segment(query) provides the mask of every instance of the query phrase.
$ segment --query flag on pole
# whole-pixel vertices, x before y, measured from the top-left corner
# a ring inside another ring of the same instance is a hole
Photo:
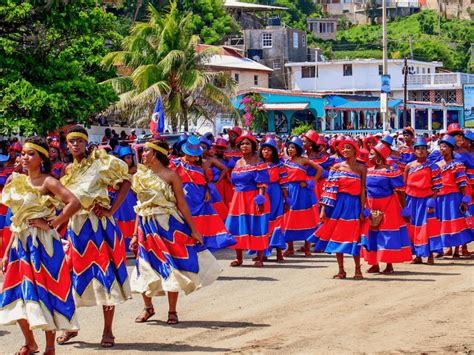
[[[153,134],[158,133],[162,133],[164,130],[165,123],[164,108],[162,101],[161,96],[159,96],[156,102],[154,110],[151,118],[150,125],[150,129]]]

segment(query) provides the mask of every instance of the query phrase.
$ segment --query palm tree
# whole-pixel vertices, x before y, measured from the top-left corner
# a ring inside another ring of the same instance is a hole
[[[105,56],[102,63],[106,68],[117,66],[121,75],[108,81],[120,96],[120,101],[111,108],[128,116],[129,122],[141,125],[150,119],[157,96],[162,96],[166,116],[169,118],[173,131],[182,126],[187,131],[189,118],[200,116],[210,119],[216,108],[222,111],[234,111],[229,96],[235,93],[235,82],[226,73],[210,71],[205,65],[212,55],[215,55],[217,50],[213,48],[197,51],[196,46],[199,39],[192,32],[192,13],[180,14],[175,2],[171,2],[168,13],[162,15],[149,3],[148,8],[150,17],[148,23],[137,23],[132,26],[131,34],[123,40],[122,51],[112,52]]]

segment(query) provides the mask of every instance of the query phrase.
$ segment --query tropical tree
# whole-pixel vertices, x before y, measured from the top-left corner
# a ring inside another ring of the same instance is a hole
[[[122,75],[106,81],[112,85],[120,97],[120,101],[111,108],[128,117],[130,122],[142,125],[150,119],[155,102],[161,94],[165,111],[174,132],[181,126],[187,131],[190,118],[200,116],[210,119],[216,108],[227,111],[233,110],[229,96],[235,92],[235,83],[228,74],[212,71],[205,66],[211,56],[216,54],[217,49],[209,48],[198,50],[197,46],[199,38],[192,33],[192,13],[183,13],[178,10],[176,2],[171,2],[168,13],[160,14],[152,5],[148,5],[149,21],[145,23],[137,23],[132,27],[130,35],[123,40],[123,50],[109,53],[102,62],[106,69],[116,65]]]

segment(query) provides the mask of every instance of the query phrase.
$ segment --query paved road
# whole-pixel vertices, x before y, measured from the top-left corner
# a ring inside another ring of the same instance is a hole
[[[442,260],[433,266],[404,264],[396,267],[397,273],[390,275],[366,275],[365,281],[335,280],[331,278],[338,268],[334,256],[318,254],[310,258],[298,257],[290,258],[283,264],[268,262],[263,269],[252,269],[250,260],[246,260],[246,265],[239,268],[227,267],[233,256],[232,250],[218,253],[224,271],[218,281],[210,286],[180,299],[178,310],[181,323],[175,326],[166,326],[167,306],[165,297],[155,299],[156,316],[147,324],[135,324],[134,319],[142,307],[140,296],[118,307],[115,326],[116,347],[109,350],[99,349],[102,321],[100,308],[79,309],[78,313],[82,328],[80,335],[70,345],[56,348],[58,354],[124,353],[137,354],[145,352],[164,353],[182,352],[187,353],[297,353],[408,352],[456,352],[465,353],[474,351],[474,331],[473,282],[474,260]],[[0,331],[0,353],[14,353],[23,342],[18,327],[2,327]],[[353,275],[353,262],[346,258],[348,276]],[[38,332],[38,338],[43,345],[43,335]]]

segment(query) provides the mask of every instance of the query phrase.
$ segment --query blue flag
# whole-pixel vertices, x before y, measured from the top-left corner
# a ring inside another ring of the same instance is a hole
[[[152,133],[162,133],[164,130],[165,122],[164,107],[162,101],[161,96],[159,96],[156,102],[155,106],[150,123],[150,129]]]

